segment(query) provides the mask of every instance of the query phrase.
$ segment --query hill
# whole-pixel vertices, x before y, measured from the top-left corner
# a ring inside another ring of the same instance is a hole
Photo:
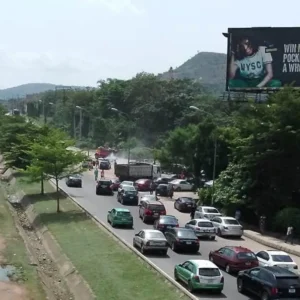
[[[44,92],[50,90],[54,90],[57,85],[53,84],[45,83],[27,83],[29,84],[25,84],[5,89],[0,89],[0,99],[6,100],[12,98],[17,98],[26,96],[28,94],[34,94]]]
[[[221,53],[205,52],[200,52],[180,66],[174,69],[170,68],[170,70],[160,75],[162,78],[166,79],[172,77],[176,79],[182,79],[186,78],[200,80],[206,88],[212,91],[217,92],[225,92],[226,64],[226,54]]]

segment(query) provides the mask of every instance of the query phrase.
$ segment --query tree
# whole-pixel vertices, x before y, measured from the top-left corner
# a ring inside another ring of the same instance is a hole
[[[51,179],[51,178],[55,180],[57,196],[57,212],[60,212],[59,182],[58,181],[70,175],[80,173],[83,171],[80,165],[86,156],[79,152],[67,150],[67,147],[74,146],[74,141],[69,139],[68,138],[65,133],[57,129],[51,129],[50,132],[39,140],[32,143],[29,151],[26,151],[31,158],[31,164],[26,168],[25,172],[32,180],[36,180],[44,173],[44,178]]]

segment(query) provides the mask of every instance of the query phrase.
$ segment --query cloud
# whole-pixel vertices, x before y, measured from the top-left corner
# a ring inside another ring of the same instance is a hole
[[[133,2],[132,0],[87,0],[88,2],[102,5],[106,7],[112,11],[116,13],[120,13],[126,10],[139,15],[143,13],[144,11],[136,6]]]

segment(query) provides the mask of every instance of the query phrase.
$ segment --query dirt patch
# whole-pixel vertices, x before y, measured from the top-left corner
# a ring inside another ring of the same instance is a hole
[[[0,290],[1,300],[30,300],[30,299],[26,290],[21,286],[15,283],[11,282],[1,282],[0,280]]]
[[[6,262],[3,256],[2,255],[3,251],[6,247],[5,239],[1,236],[0,237],[0,263],[3,264],[1,263],[6,263]]]

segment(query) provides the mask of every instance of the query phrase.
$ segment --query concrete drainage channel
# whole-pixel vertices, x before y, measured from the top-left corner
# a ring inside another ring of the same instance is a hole
[[[82,210],[96,222],[98,226],[100,226],[107,230],[109,233],[119,241],[127,248],[136,255],[143,261],[151,268],[166,279],[167,282],[172,285],[177,289],[180,294],[179,299],[185,296],[192,300],[199,300],[199,298],[194,295],[187,290],[181,285],[177,282],[171,277],[158,267],[146,257],[143,255],[136,249],[131,245],[121,238],[106,224],[91,214],[83,207],[77,202],[75,198],[71,196],[65,191],[61,188],[60,187],[60,191],[69,198]],[[54,181],[50,180],[50,182],[55,188],[55,184]]]
[[[30,257],[30,264],[35,266],[45,290],[48,300],[94,300],[96,298],[89,286],[77,271],[70,261],[62,251],[55,239],[48,230],[39,220],[38,216],[35,212],[33,206],[22,191],[14,195],[6,195],[11,205],[9,207],[15,222],[18,231],[24,241]],[[11,186],[16,182],[13,176],[9,181]]]

